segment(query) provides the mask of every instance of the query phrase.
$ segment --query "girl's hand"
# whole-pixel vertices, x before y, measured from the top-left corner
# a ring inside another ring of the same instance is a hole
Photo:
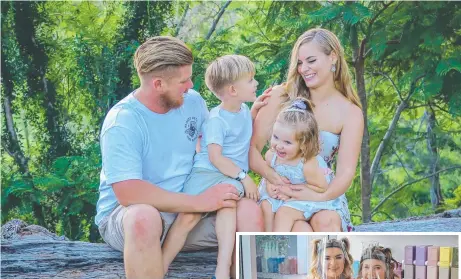
[[[296,195],[303,189],[306,188],[305,186],[301,185],[294,185],[288,184],[290,185],[278,185],[276,189],[277,197],[278,195],[279,199],[286,201],[286,200],[293,199],[298,199],[300,198]]]
[[[277,196],[277,199],[284,201],[287,201],[292,199],[292,198],[286,195],[279,193],[275,196]]]

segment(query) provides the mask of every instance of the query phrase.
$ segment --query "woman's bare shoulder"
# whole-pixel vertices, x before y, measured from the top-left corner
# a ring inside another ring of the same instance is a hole
[[[280,108],[281,104],[285,102],[286,97],[284,95],[285,91],[285,87],[282,83],[282,85],[278,85],[273,87],[270,93],[270,97],[267,99],[268,103],[267,105],[261,108],[261,112],[263,110],[268,110],[272,111],[276,109]]]
[[[345,119],[349,117],[349,115],[357,116],[358,114],[362,114],[362,111],[360,107],[355,104],[350,100],[341,94],[338,94],[336,98],[335,97],[335,102],[341,113],[344,117],[343,119]]]
[[[343,120],[343,128],[342,130],[346,129],[352,131],[354,131],[360,134],[363,132],[364,122],[364,118],[362,110],[360,107],[353,103],[348,100],[348,103],[344,105],[343,112],[342,114],[344,115]]]
[[[280,85],[275,85],[272,89],[270,95],[271,93],[271,97],[277,97],[273,99],[279,99],[283,98],[284,92],[285,94],[286,88],[285,83],[284,83]]]

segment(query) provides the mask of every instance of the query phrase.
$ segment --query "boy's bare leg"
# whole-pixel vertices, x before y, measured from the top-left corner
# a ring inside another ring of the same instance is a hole
[[[163,278],[163,265],[160,241],[163,229],[161,216],[158,210],[149,205],[140,204],[129,206],[123,218],[124,238],[124,259],[126,278]]]
[[[189,233],[201,219],[201,213],[180,213],[172,225],[167,235],[163,245],[162,253],[163,259],[163,266],[164,274],[166,274],[170,265],[174,259],[183,247],[185,243],[187,237]]]
[[[274,232],[291,232],[292,229],[294,224],[297,220],[303,220],[305,219],[303,214],[304,213],[300,211],[289,207],[283,206],[278,209],[278,210],[275,215],[274,222]]]
[[[273,231],[274,219],[274,213],[272,210],[272,206],[270,202],[266,200],[263,200],[261,203],[262,213],[263,211],[264,222],[264,226],[265,232],[271,232]]]
[[[236,225],[236,208],[224,208],[217,211],[216,222],[216,232],[218,243],[218,252],[217,265],[215,275],[217,279],[228,279],[230,276],[230,271],[235,241]]]

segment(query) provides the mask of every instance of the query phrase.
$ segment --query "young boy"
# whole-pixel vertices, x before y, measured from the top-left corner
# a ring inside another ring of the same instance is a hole
[[[258,83],[254,78],[255,68],[252,62],[246,57],[239,55],[227,55],[217,59],[210,64],[205,73],[205,81],[208,87],[222,103],[210,111],[209,117],[202,126],[202,136],[199,152],[195,155],[193,168],[184,185],[184,193],[197,195],[208,188],[220,183],[226,183],[235,186],[240,194],[257,201],[259,197],[257,186],[247,174],[249,167],[248,157],[252,128],[252,116],[248,106],[243,102],[254,102],[256,98],[256,91]],[[235,242],[236,224],[236,208],[224,208],[217,211],[216,224],[216,231],[218,242],[218,257],[215,278],[219,279],[223,278],[228,279],[230,275],[231,260]],[[164,271],[166,273],[171,262],[182,248],[189,233],[203,216],[199,213],[180,213],[168,233],[163,246]]]

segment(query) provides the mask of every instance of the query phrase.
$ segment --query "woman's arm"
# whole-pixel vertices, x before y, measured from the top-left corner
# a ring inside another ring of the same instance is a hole
[[[282,86],[277,86],[272,89],[271,95],[267,100],[267,104],[259,110],[253,124],[253,132],[250,145],[249,158],[250,169],[268,180],[274,184],[278,184],[283,183],[278,175],[264,160],[261,153],[265,145],[270,138],[272,133],[272,128],[278,113],[280,110],[280,106],[283,100],[281,96],[284,90]]]
[[[336,169],[336,176],[329,185],[328,189],[323,193],[318,193],[308,188],[304,185],[278,186],[277,191],[285,195],[298,200],[321,201],[325,201],[335,199],[343,194],[348,190],[355,175],[358,160],[363,136],[364,123],[363,116],[361,109],[354,105],[350,105],[347,111],[347,120],[344,124],[341,133],[340,144]]]

